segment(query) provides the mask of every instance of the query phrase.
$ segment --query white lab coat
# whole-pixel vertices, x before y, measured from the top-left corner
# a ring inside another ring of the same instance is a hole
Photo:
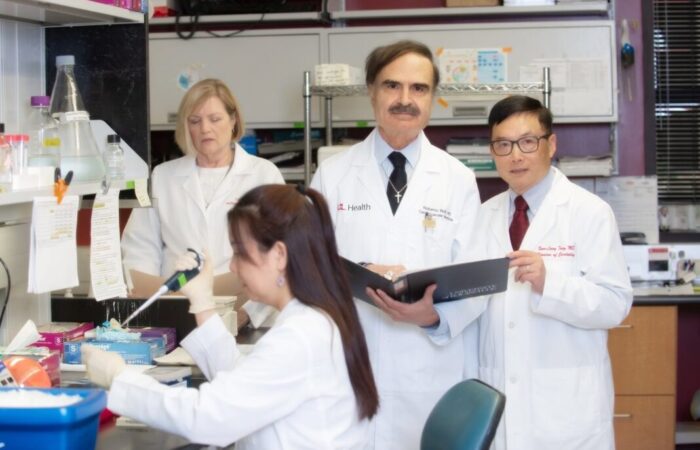
[[[613,420],[614,390],[607,344],[607,330],[621,323],[628,313],[632,302],[632,291],[614,215],[609,206],[596,196],[570,182],[560,171],[555,171],[551,188],[533,219],[520,249],[540,252],[547,268],[543,295],[534,294],[529,283],[517,283],[513,278],[515,269],[510,270],[508,291],[492,297],[487,310],[480,319],[480,378],[506,394],[506,409],[493,446],[498,450],[599,450],[614,449]],[[504,192],[484,203],[479,220],[485,228],[485,239],[490,257],[501,257],[512,250],[508,230],[510,221],[508,192]]]
[[[474,174],[460,162],[445,152],[431,145],[422,132],[419,137],[421,146],[419,159],[411,177],[404,198],[394,216],[391,211],[384,182],[374,152],[375,130],[364,141],[323,162],[310,185],[326,196],[334,224],[340,254],[353,261],[380,264],[402,264],[409,270],[449,264],[460,258],[469,258],[468,242],[472,234],[480,202]],[[361,301],[356,301],[367,342],[371,361],[380,396],[380,409],[375,421],[369,447],[379,450],[409,450],[418,448],[422,429],[428,414],[441,395],[453,385],[463,379],[463,365],[472,365],[476,372],[476,327],[469,327],[466,332],[471,339],[449,339],[441,345],[432,342],[424,330],[417,326],[393,321],[380,310]],[[486,308],[485,300],[465,300],[438,305],[451,330],[462,330]],[[435,228],[425,227],[424,221],[427,212],[435,221]]]
[[[215,193],[210,205],[206,206],[199,182],[195,156],[186,156],[158,165],[153,171],[151,180],[153,208],[134,208],[122,236],[123,263],[126,270],[135,270],[148,274],[167,277],[175,271],[175,260],[189,248],[207,249],[214,264],[214,274],[218,275],[229,271],[229,263],[232,256],[226,214],[247,191],[262,184],[284,183],[282,175],[274,164],[264,159],[249,154],[236,143],[234,163]],[[258,303],[246,305],[247,312],[267,316],[271,314],[271,308],[263,308]],[[259,323],[262,318],[250,317]]]
[[[192,442],[221,446],[236,442],[235,450],[301,450],[359,449],[365,444],[368,434],[368,420],[359,420],[356,399],[350,383],[341,339],[336,325],[325,314],[294,299],[280,313],[273,327],[258,342],[249,355],[241,357],[233,337],[226,329],[218,316],[214,316],[190,334],[182,343],[209,380],[197,389],[162,385],[147,375],[127,369],[115,378],[108,395],[108,408],[118,414],[130,417],[156,428],[183,436]]]

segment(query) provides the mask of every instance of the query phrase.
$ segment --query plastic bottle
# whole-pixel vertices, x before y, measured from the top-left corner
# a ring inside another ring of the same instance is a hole
[[[125,177],[125,165],[124,152],[120,145],[121,140],[119,136],[115,134],[111,134],[107,136],[107,145],[103,154],[104,164],[109,178],[113,180],[123,180]]]
[[[46,166],[55,168],[60,166],[60,140],[57,122],[53,119],[49,113],[49,105],[50,97],[46,96],[32,96],[30,102],[32,109],[28,122],[27,128],[29,132],[29,144],[28,165],[33,167]]]
[[[49,110],[52,116],[58,120],[59,126],[59,135],[61,139],[61,149],[60,164],[63,175],[72,169],[74,181],[101,181],[105,174],[104,165],[93,135],[88,113],[85,109],[74,75],[74,67],[75,61],[73,55],[63,55],[56,58],[57,73],[51,96],[51,101]]]
[[[14,135],[7,135],[6,137],[12,148],[12,168],[13,180],[18,177],[25,174],[28,160],[28,148],[29,136],[25,134],[18,134]]]
[[[5,192],[11,190],[12,180],[12,156],[11,147],[5,136],[4,131],[5,128],[4,123],[0,123],[0,192]]]

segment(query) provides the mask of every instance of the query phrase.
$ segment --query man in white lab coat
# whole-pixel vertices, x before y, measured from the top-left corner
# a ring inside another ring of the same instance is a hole
[[[576,185],[550,164],[558,143],[551,127],[552,115],[538,100],[522,96],[512,96],[497,103],[490,113],[491,149],[499,175],[508,183],[509,189],[484,203],[479,218],[490,257],[508,255],[511,260],[509,286],[506,292],[492,297],[487,310],[480,318],[479,378],[506,393],[506,409],[495,440],[497,450],[549,450],[573,449],[605,450],[614,448],[613,417],[613,382],[607,346],[607,330],[621,323],[628,313],[632,302],[632,290],[612,209],[601,199]]]
[[[312,187],[326,195],[334,222],[339,251],[346,258],[368,265],[372,270],[384,274],[448,264],[458,260],[474,259],[469,246],[480,202],[474,174],[456,159],[430,144],[422,131],[428,123],[439,75],[430,50],[422,44],[409,40],[374,49],[366,60],[366,81],[378,127],[362,142],[327,160],[321,165],[312,182]],[[463,367],[471,365],[476,373],[476,328],[467,327],[465,339],[454,339],[449,329],[462,330],[486,308],[485,300],[451,302],[433,307],[432,288],[428,288],[423,299],[411,305],[399,303],[379,291],[373,293],[377,307],[357,301],[359,311],[380,396],[380,410],[374,421],[369,448],[380,450],[409,450],[418,448],[422,429],[430,410],[447,389],[463,379]],[[437,345],[428,336],[428,332],[444,335],[444,345]]]

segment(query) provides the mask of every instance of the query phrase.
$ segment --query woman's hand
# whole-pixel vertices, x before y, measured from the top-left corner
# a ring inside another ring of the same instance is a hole
[[[203,264],[198,275],[187,283],[181,288],[181,292],[188,297],[190,304],[189,313],[196,314],[209,310],[215,309],[216,305],[213,298],[213,271],[212,266],[208,252],[205,252]],[[181,271],[195,269],[199,264],[191,251],[179,256],[175,263],[176,270]]]

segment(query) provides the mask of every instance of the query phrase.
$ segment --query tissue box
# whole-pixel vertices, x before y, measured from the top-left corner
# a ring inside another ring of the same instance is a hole
[[[40,340],[33,344],[34,347],[46,347],[52,350],[56,350],[62,355],[64,347],[64,342],[74,340],[83,337],[85,331],[95,328],[93,324],[88,322],[79,323],[75,322],[54,322],[40,325],[36,328],[41,336]]]
[[[363,70],[346,64],[321,64],[315,66],[315,85],[319,86],[360,85],[364,84]]]
[[[98,425],[99,416],[106,405],[106,396],[105,391],[98,389],[79,389],[75,388],[65,389],[54,388],[50,389],[42,389],[41,392],[53,395],[79,395],[83,400],[67,406],[37,408],[33,407],[21,408],[0,408],[0,447],[12,449],[30,448],[64,450],[94,449],[97,441]],[[14,388],[0,388],[4,392]]]
[[[134,327],[128,329],[131,331],[141,333],[141,338],[160,337],[164,338],[164,344],[165,354],[175,349],[177,345],[176,334],[175,328],[167,327]]]
[[[147,365],[152,364],[153,358],[161,356],[165,354],[165,349],[164,338],[162,337],[143,337],[138,341],[101,341],[93,339],[86,339],[64,343],[64,353],[63,362],[67,364],[82,364],[80,348],[84,342],[107,351],[115,352],[121,355],[127,364],[138,364]]]

